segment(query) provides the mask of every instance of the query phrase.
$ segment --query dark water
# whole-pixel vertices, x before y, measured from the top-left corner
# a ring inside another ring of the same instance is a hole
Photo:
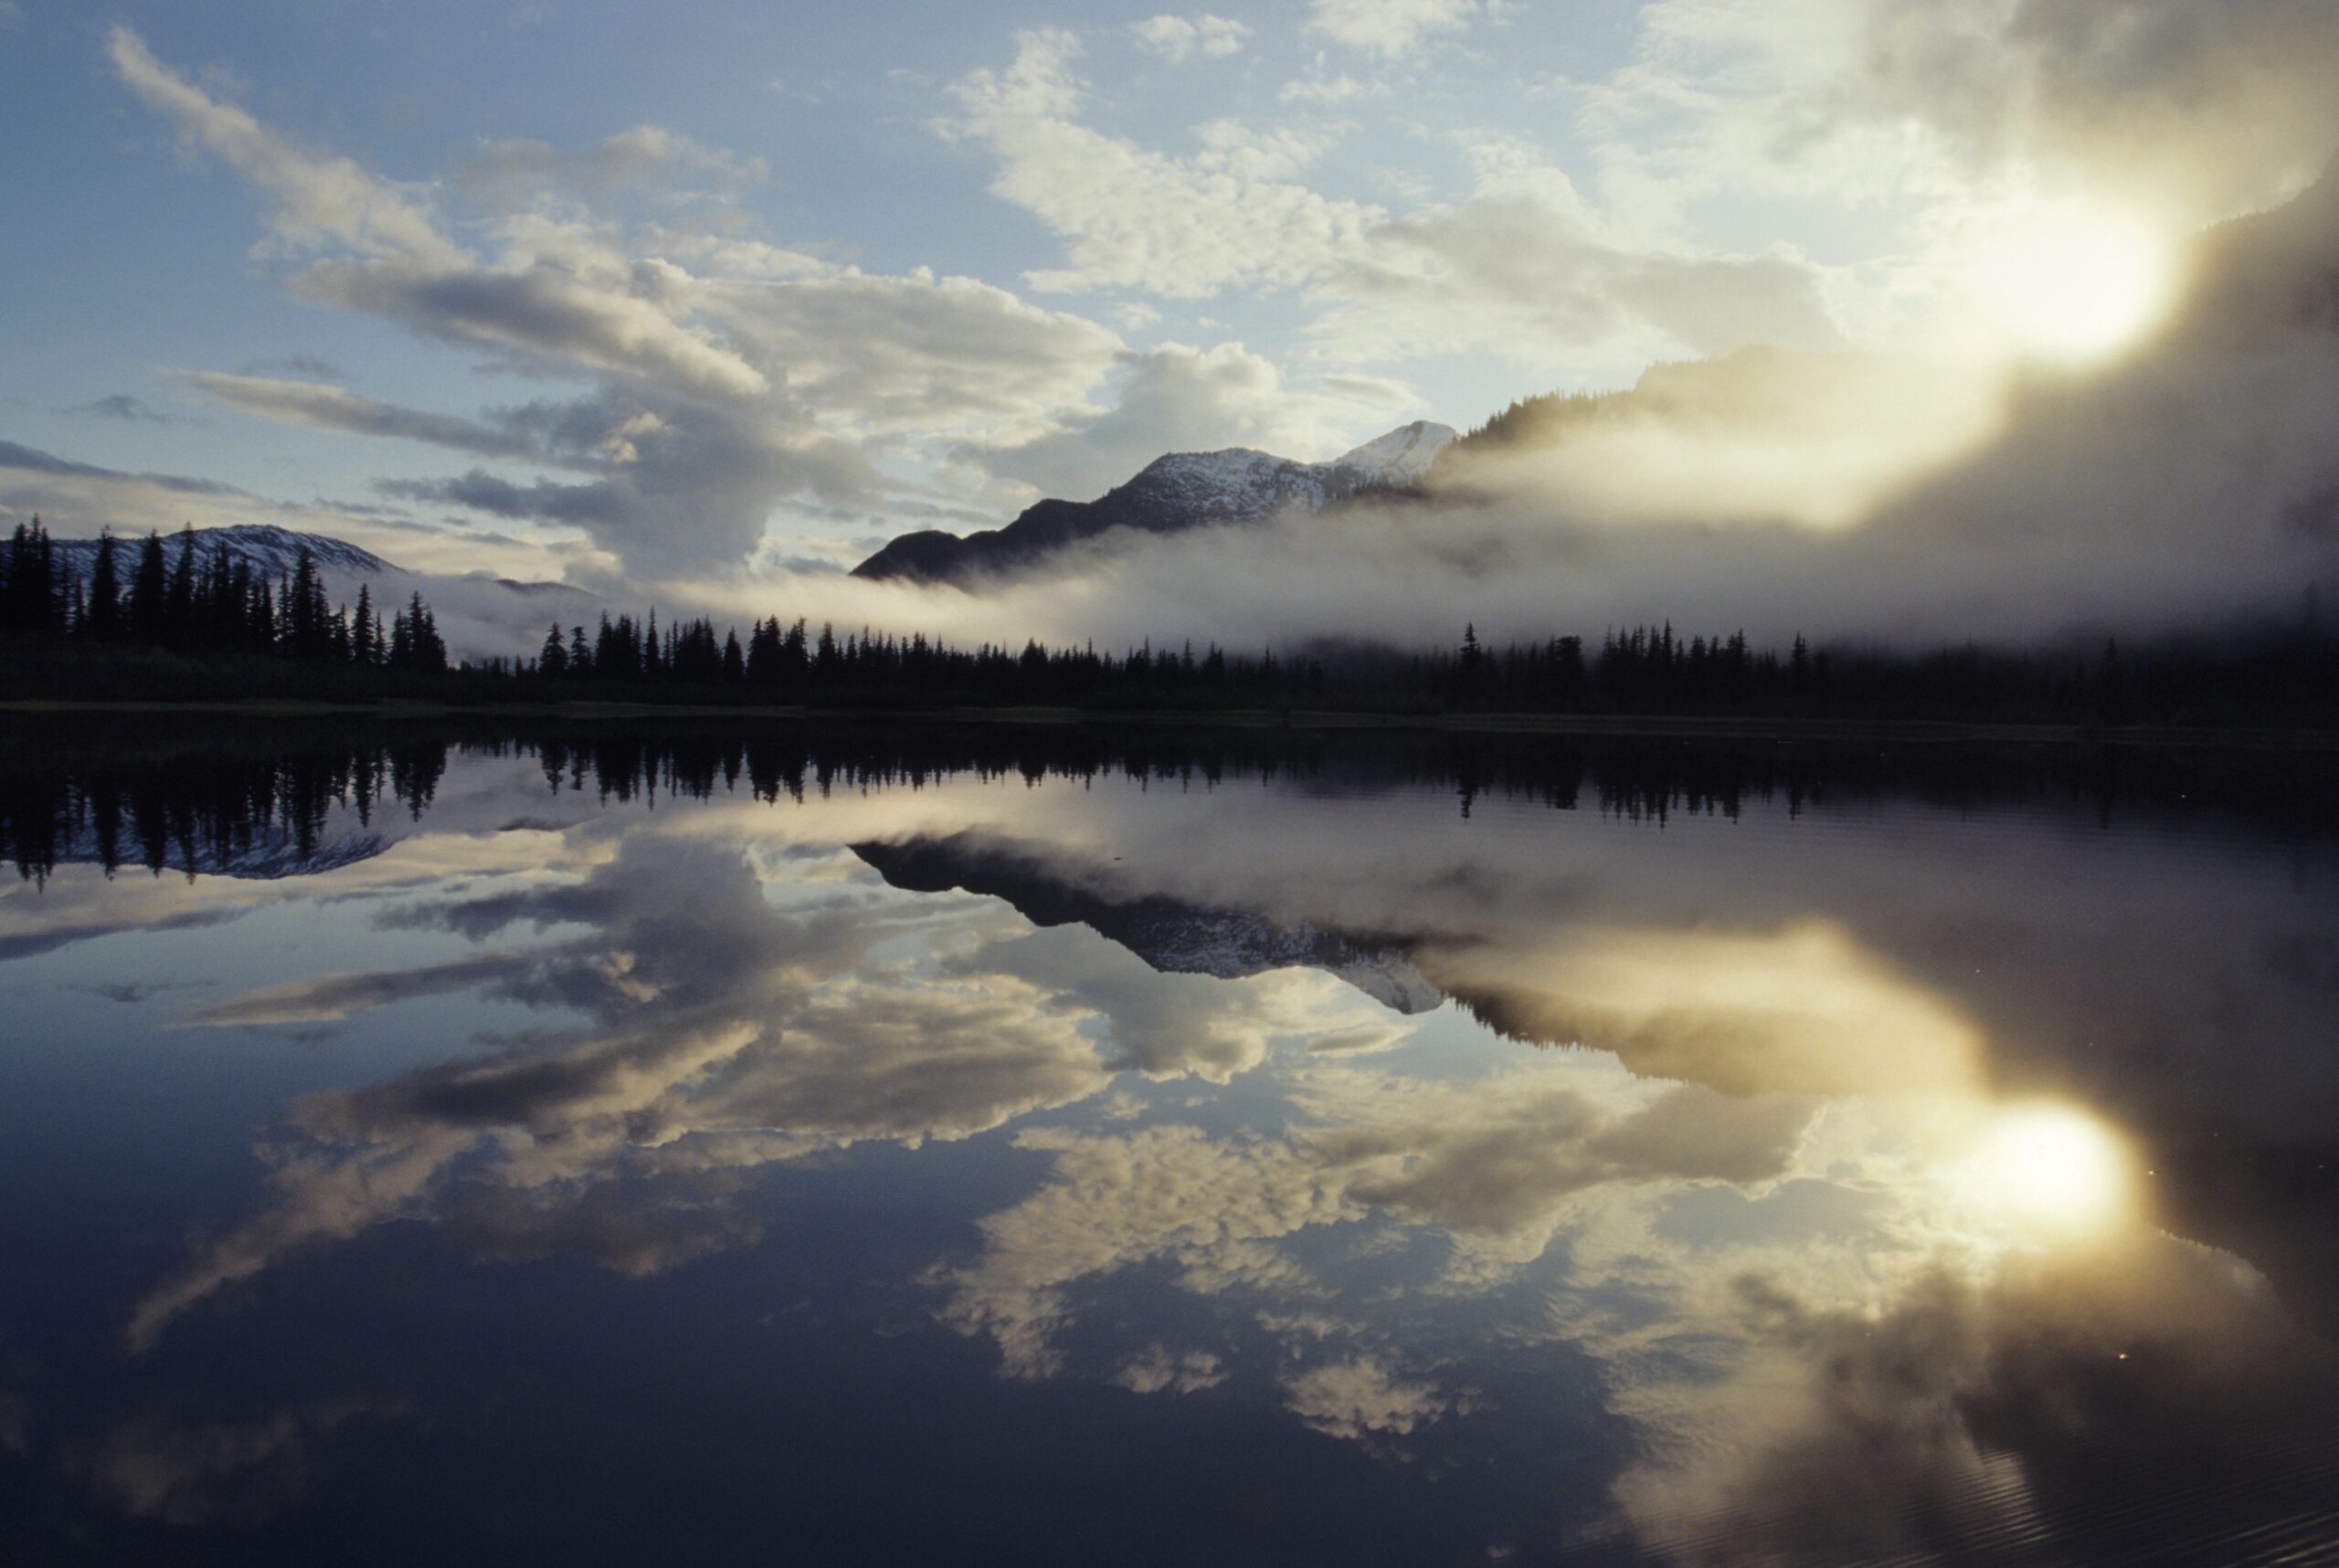
[[[2222,1563],[2339,1562],[2339,798],[2326,763],[2281,756],[1051,732],[280,729],[127,722],[9,731],[0,768],[0,1559],[10,1563]]]

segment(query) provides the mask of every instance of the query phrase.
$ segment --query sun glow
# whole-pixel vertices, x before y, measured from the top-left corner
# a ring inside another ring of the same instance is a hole
[[[2030,1228],[2067,1232],[2101,1228],[2122,1210],[2128,1194],[2129,1160],[2121,1144],[2102,1125],[2080,1111],[2059,1106],[2036,1105],[2008,1108],[1991,1119],[1968,1170],[1977,1194],[1995,1211]]]
[[[1984,288],[2021,344],[2035,353],[2071,361],[2101,358],[2135,340],[2155,320],[2170,291],[2171,267],[2166,247],[2148,227],[2124,215],[2085,207],[2060,206],[2030,212],[2009,225],[1984,254],[1981,270]]]

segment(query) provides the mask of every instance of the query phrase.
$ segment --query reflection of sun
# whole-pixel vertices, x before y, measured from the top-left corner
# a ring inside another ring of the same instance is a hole
[[[1979,1195],[1995,1210],[2027,1226],[2061,1231],[2092,1229],[2110,1222],[2122,1207],[2126,1192],[2127,1160],[2121,1145],[2101,1124],[2076,1110],[2058,1106],[2036,1105],[2007,1108],[1991,1119],[1969,1169]]]
[[[2089,359],[2104,355],[2132,342],[2149,326],[2165,300],[2171,280],[2166,249],[2147,228],[2129,217],[2097,209],[2069,206],[2037,210],[2008,227],[1984,256],[1981,283],[2026,348],[2061,359]]]

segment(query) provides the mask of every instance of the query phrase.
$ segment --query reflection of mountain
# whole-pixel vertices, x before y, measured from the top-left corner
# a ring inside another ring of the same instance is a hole
[[[1308,922],[1285,923],[1256,912],[1148,894],[1117,899],[1079,887],[1038,860],[962,836],[854,844],[854,851],[893,886],[920,893],[958,889],[1003,899],[1038,927],[1083,924],[1130,950],[1158,970],[1237,979],[1281,968],[1315,968],[1334,975],[1401,1013],[1414,1014],[1437,1007],[1444,996],[1413,965],[1402,942],[1356,937]]]
[[[280,822],[261,826],[232,838],[167,838],[162,842],[162,869],[244,880],[268,880],[317,874],[369,860],[382,853],[401,834],[358,821],[354,811],[337,810],[323,824],[313,827]],[[56,863],[153,864],[151,851],[141,842],[104,844],[95,822],[81,821],[58,842]]]
[[[86,863],[257,880],[313,874],[373,858],[412,830],[430,806],[448,761],[445,745],[329,744],[312,739],[305,750],[255,756],[155,754],[111,764],[43,752],[52,768],[0,768],[0,852],[27,878],[43,879],[60,863]],[[28,746],[62,744],[63,736],[39,730],[19,737]]]
[[[1257,523],[1286,508],[1313,511],[1376,485],[1410,483],[1456,435],[1446,426],[1415,420],[1326,463],[1302,463],[1246,449],[1166,455],[1095,502],[1042,500],[1002,528],[960,536],[932,530],[900,535],[853,569],[855,577],[956,582],[1033,569],[1069,546],[1117,529],[1164,535],[1205,526]]]

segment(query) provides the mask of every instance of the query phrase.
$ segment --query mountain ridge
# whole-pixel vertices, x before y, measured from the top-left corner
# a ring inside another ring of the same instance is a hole
[[[1448,426],[1414,419],[1324,463],[1305,463],[1248,448],[1165,454],[1093,502],[1042,499],[1000,528],[962,535],[932,529],[898,535],[852,570],[863,579],[958,584],[987,577],[1011,577],[1045,565],[1051,556],[1118,528],[1163,535],[1198,527],[1257,523],[1292,505],[1314,511],[1371,488],[1411,484],[1459,434]]]

